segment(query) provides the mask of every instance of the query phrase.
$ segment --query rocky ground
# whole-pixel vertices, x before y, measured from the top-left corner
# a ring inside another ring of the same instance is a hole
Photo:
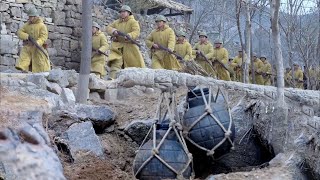
[[[49,73],[41,74],[10,74],[2,73],[0,91],[1,102],[0,116],[0,152],[14,152],[5,156],[0,155],[0,177],[8,178],[35,179],[44,172],[52,172],[61,176],[52,179],[134,179],[132,168],[135,153],[152,122],[161,89],[172,86],[180,86],[176,92],[178,98],[181,102],[188,89],[181,84],[186,83],[191,86],[195,83],[202,84],[215,84],[214,89],[221,87],[227,92],[232,114],[237,128],[235,143],[237,148],[219,160],[209,162],[206,156],[204,161],[195,160],[196,178],[205,179],[294,179],[309,179],[317,176],[318,168],[317,150],[319,138],[316,130],[319,126],[316,107],[320,104],[316,98],[319,92],[286,90],[286,98],[292,112],[289,116],[292,123],[287,126],[285,121],[273,122],[270,118],[276,118],[281,119],[281,114],[274,109],[273,102],[275,89],[238,83],[227,83],[197,76],[191,76],[177,73],[174,77],[169,71],[140,71],[139,79],[135,78],[135,74],[134,69],[121,72],[118,80],[110,82],[97,79],[93,74],[90,78],[90,90],[88,106],[75,104],[74,93],[77,87],[77,74],[73,71],[54,70]],[[31,165],[23,161],[24,157],[39,157],[35,164]],[[38,167],[33,176],[29,177],[23,173],[33,171],[34,167]],[[288,127],[294,132],[289,131],[272,127]],[[285,135],[293,138],[276,138],[281,137],[283,132],[290,132]],[[47,162],[52,162],[50,166],[43,166]],[[285,144],[283,150],[278,144]],[[308,167],[309,178],[305,175]],[[12,129],[6,130],[7,126]]]

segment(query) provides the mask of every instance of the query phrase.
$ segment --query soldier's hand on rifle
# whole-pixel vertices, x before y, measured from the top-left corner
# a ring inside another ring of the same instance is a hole
[[[157,44],[153,44],[152,47],[156,49],[160,48],[159,47]]]
[[[29,34],[28,39],[29,41],[33,41],[33,39]]]

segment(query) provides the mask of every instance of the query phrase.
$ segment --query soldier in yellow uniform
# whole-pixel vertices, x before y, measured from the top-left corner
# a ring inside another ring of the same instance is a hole
[[[309,76],[310,85],[310,89],[312,90],[316,90],[317,82],[317,72],[315,68],[315,66],[311,65],[311,67],[309,69],[309,74],[310,78]]]
[[[257,57],[256,55],[253,55],[254,66],[255,76],[255,84],[264,85],[264,80],[262,74],[264,65],[262,61],[258,58]],[[251,71],[251,66],[250,69]]]
[[[243,54],[242,50],[237,51],[239,52],[238,56],[236,56],[233,60],[230,65],[233,70],[234,70],[235,80],[239,82],[242,82],[242,72],[243,74],[242,67],[242,58]]]
[[[24,71],[29,71],[30,67],[32,72],[45,72],[51,69],[50,65],[49,56],[46,49],[42,47],[47,45],[45,43],[48,38],[48,31],[46,26],[43,22],[35,8],[31,8],[27,13],[28,13],[29,18],[26,24],[24,24],[22,28],[18,30],[17,34],[20,39],[23,40],[23,48],[21,49],[20,56],[16,64],[16,69]],[[34,40],[39,46],[38,49],[30,40]],[[41,47],[42,51],[39,49]]]
[[[272,68],[271,64],[267,61],[266,56],[264,56],[264,55],[259,58],[262,60],[263,64],[262,72],[264,83],[264,85],[269,86],[271,85],[271,80]]]
[[[292,81],[291,70],[288,66],[286,69],[286,71],[284,77],[285,83],[285,87],[292,87]]]
[[[294,75],[295,87],[298,88],[303,89],[303,72],[300,67],[297,63],[294,63]]]
[[[106,36],[105,36],[103,32],[100,31],[101,28],[99,24],[95,22],[93,22],[92,33],[92,50],[93,48],[91,63],[91,72],[95,73],[97,75],[101,78],[106,75],[105,67],[106,61],[106,56],[100,52],[106,53],[109,47]]]
[[[176,42],[175,35],[174,31],[166,24],[167,20],[163,15],[158,15],[155,20],[156,24],[156,29],[153,30],[148,36],[146,42],[147,47],[151,49],[152,61],[152,68],[155,69],[162,69],[177,70],[181,69],[181,67],[175,56],[165,51],[160,49],[159,46],[160,45],[171,50],[172,51],[174,51],[175,46]]]
[[[192,53],[195,60],[210,76],[215,77],[216,77],[216,73],[212,67],[205,59],[206,58],[201,57],[201,53],[208,58],[208,55],[213,52],[213,45],[208,41],[206,32],[200,32],[199,35],[199,42],[195,44],[194,48],[193,46],[193,51]]]
[[[189,61],[192,60],[192,47],[189,42],[184,38],[186,38],[186,34],[183,32],[178,32],[177,35],[177,41],[175,47],[175,51],[178,55],[182,56],[185,61]]]
[[[135,40],[139,37],[140,33],[140,27],[138,21],[136,21],[133,15],[129,6],[125,5],[120,8],[120,18],[108,26],[107,27],[107,33],[113,36],[113,41],[111,45],[110,52],[110,56],[108,61],[108,65],[110,68],[110,77],[115,78],[117,72],[121,69],[122,65],[124,68],[129,67],[135,67],[144,68],[145,64],[141,53],[138,46],[132,43],[125,37],[120,36],[118,32],[126,33],[131,39]]]
[[[214,44],[215,46],[213,50],[213,52],[208,55],[209,59],[211,59],[214,65],[214,68],[217,73],[217,78],[223,80],[229,81],[231,80],[229,71],[223,67],[220,63],[215,62],[216,60],[222,63],[227,69],[228,67],[228,61],[229,57],[228,52],[223,46],[222,48],[222,41],[218,39],[219,40],[215,40]]]

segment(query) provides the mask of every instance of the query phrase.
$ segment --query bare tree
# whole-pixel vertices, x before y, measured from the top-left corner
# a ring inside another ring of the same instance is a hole
[[[278,105],[285,105],[284,94],[284,75],[283,60],[281,46],[280,33],[279,26],[280,0],[270,0],[271,8],[271,17],[272,35],[274,46],[275,57],[277,64],[277,99]]]
[[[77,95],[77,102],[82,103],[86,103],[87,101],[88,90],[89,78],[90,71],[91,65],[92,42],[92,1],[86,0],[82,0],[82,44],[83,44],[81,56],[81,58],[79,80],[78,84],[79,84]]]

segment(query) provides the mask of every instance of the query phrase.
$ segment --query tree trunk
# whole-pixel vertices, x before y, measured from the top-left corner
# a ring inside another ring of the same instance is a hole
[[[92,42],[92,1],[86,0],[82,0],[82,43],[83,45],[81,55],[80,71],[79,76],[79,85],[77,95],[77,102],[80,103],[86,103],[87,101],[88,91],[89,77],[91,65]]]
[[[317,58],[315,58],[319,60],[320,58],[320,28],[318,28],[318,37],[317,52]],[[319,0],[317,4],[318,10],[318,19],[319,23],[317,24],[320,24],[320,2]]]
[[[280,0],[270,0],[270,4],[272,4],[271,11],[272,31],[272,35],[274,47],[275,59],[277,63],[277,101],[279,105],[283,105],[285,104],[284,95],[284,76],[283,59],[282,55],[281,44],[279,26],[279,14],[280,4]]]
[[[251,0],[247,0],[246,7],[246,51],[245,51],[247,56],[245,57],[247,57],[245,61],[245,83],[249,83],[249,65],[251,57],[251,23],[250,8]],[[253,63],[251,66],[253,70]],[[252,74],[254,74],[254,71],[252,71]],[[253,81],[254,83],[254,78]]]

